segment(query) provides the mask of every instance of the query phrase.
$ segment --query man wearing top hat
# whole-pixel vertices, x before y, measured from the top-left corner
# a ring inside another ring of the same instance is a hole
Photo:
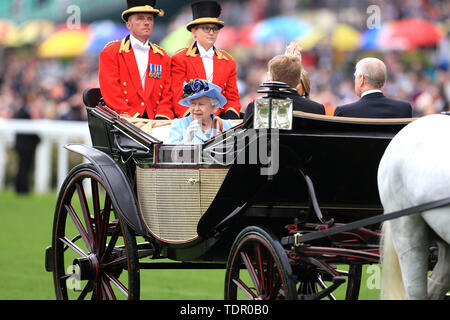
[[[100,54],[99,65],[99,78],[101,93],[106,104],[120,114],[126,113],[130,116],[138,115],[144,118],[155,119],[173,119],[171,83],[171,59],[163,49],[149,41],[153,28],[156,16],[164,16],[163,10],[154,8],[156,0],[127,0],[128,9],[122,13],[122,18],[131,34],[121,41],[114,41],[108,44]]]
[[[227,101],[223,109],[216,110],[216,115],[226,119],[235,119],[239,118],[241,109],[240,98],[237,86],[237,78],[236,63],[232,57],[227,53],[219,49],[214,47],[215,42],[220,30],[226,24],[218,19],[221,12],[221,7],[216,1],[200,1],[192,4],[193,20],[186,27],[193,35],[195,41],[190,47],[179,50],[172,58],[172,78],[173,108],[176,116],[181,118],[188,115],[190,109],[177,103],[182,99],[183,93],[183,83],[197,78],[202,79],[219,86]]]

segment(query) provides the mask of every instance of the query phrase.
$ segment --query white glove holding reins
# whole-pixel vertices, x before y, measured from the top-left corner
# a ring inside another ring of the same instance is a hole
[[[197,120],[193,120],[187,128],[186,133],[186,134],[183,139],[182,143],[185,144],[191,144],[192,141],[199,128],[201,128],[200,122]]]

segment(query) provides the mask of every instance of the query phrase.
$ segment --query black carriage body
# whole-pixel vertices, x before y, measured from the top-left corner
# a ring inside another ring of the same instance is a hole
[[[331,218],[338,223],[345,223],[381,213],[382,209],[378,194],[376,176],[379,162],[385,149],[393,136],[411,120],[401,119],[393,120],[337,118],[298,112],[294,112],[293,130],[252,130],[249,123],[243,123],[202,145],[182,146],[165,145],[155,137],[142,130],[106,107],[88,108],[90,130],[94,148],[104,153],[116,162],[117,168],[123,171],[135,196],[131,201],[136,201],[139,213],[121,212],[125,215],[132,214],[134,220],[137,214],[145,227],[135,231],[157,246],[161,256],[180,261],[226,261],[231,246],[238,233],[247,226],[256,225],[270,229],[278,238],[286,233],[285,227],[295,219],[315,223],[324,223]],[[190,205],[196,212],[194,217],[183,217],[177,210],[188,214]],[[168,229],[169,236],[164,236],[158,228]],[[216,182],[212,185],[202,188],[211,180]],[[275,168],[273,172],[267,171],[269,167]],[[267,148],[260,152],[265,142]],[[178,237],[179,232],[187,232]],[[209,193],[203,200],[202,195]]]
[[[74,144],[65,147],[86,157],[91,163],[79,165],[72,169],[62,185],[56,206],[51,246],[46,249],[46,270],[52,272],[57,299],[114,299],[119,295],[131,299],[140,299],[140,269],[178,268],[226,268],[225,299],[237,299],[243,294],[251,299],[309,299],[334,298],[333,291],[346,281],[345,299],[358,299],[363,264],[377,263],[379,259],[379,232],[373,222],[370,228],[356,227],[365,218],[378,221],[382,212],[377,186],[378,164],[387,146],[396,133],[414,119],[371,119],[337,118],[294,111],[292,120],[288,104],[289,117],[279,109],[285,101],[275,103],[275,119],[291,130],[254,129],[251,122],[239,123],[229,130],[200,145],[174,145],[166,144],[171,121],[140,119],[119,115],[101,103],[100,89],[92,88],[84,92],[93,147]],[[269,95],[276,95],[281,83],[267,83]],[[80,291],[70,291],[74,280],[79,281]],[[338,264],[348,264],[348,272],[337,269]],[[262,111],[254,121],[264,120]],[[162,258],[169,258],[172,262],[156,262]],[[270,101],[269,120],[272,113]]]

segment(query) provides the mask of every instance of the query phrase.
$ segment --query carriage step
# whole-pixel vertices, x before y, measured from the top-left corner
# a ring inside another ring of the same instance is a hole
[[[52,246],[48,246],[45,250],[45,270],[48,272],[52,272],[54,271],[53,254],[53,250]]]

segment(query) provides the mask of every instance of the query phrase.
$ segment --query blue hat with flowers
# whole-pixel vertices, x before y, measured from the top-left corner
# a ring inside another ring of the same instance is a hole
[[[221,109],[227,102],[226,98],[221,93],[222,89],[218,86],[214,84],[210,83],[203,79],[193,79],[188,82],[184,82],[183,87],[183,99],[179,101],[179,105],[180,104],[184,106],[189,107],[190,105],[189,101],[195,99],[199,98],[203,96],[208,96],[208,97],[217,99],[219,103]]]

